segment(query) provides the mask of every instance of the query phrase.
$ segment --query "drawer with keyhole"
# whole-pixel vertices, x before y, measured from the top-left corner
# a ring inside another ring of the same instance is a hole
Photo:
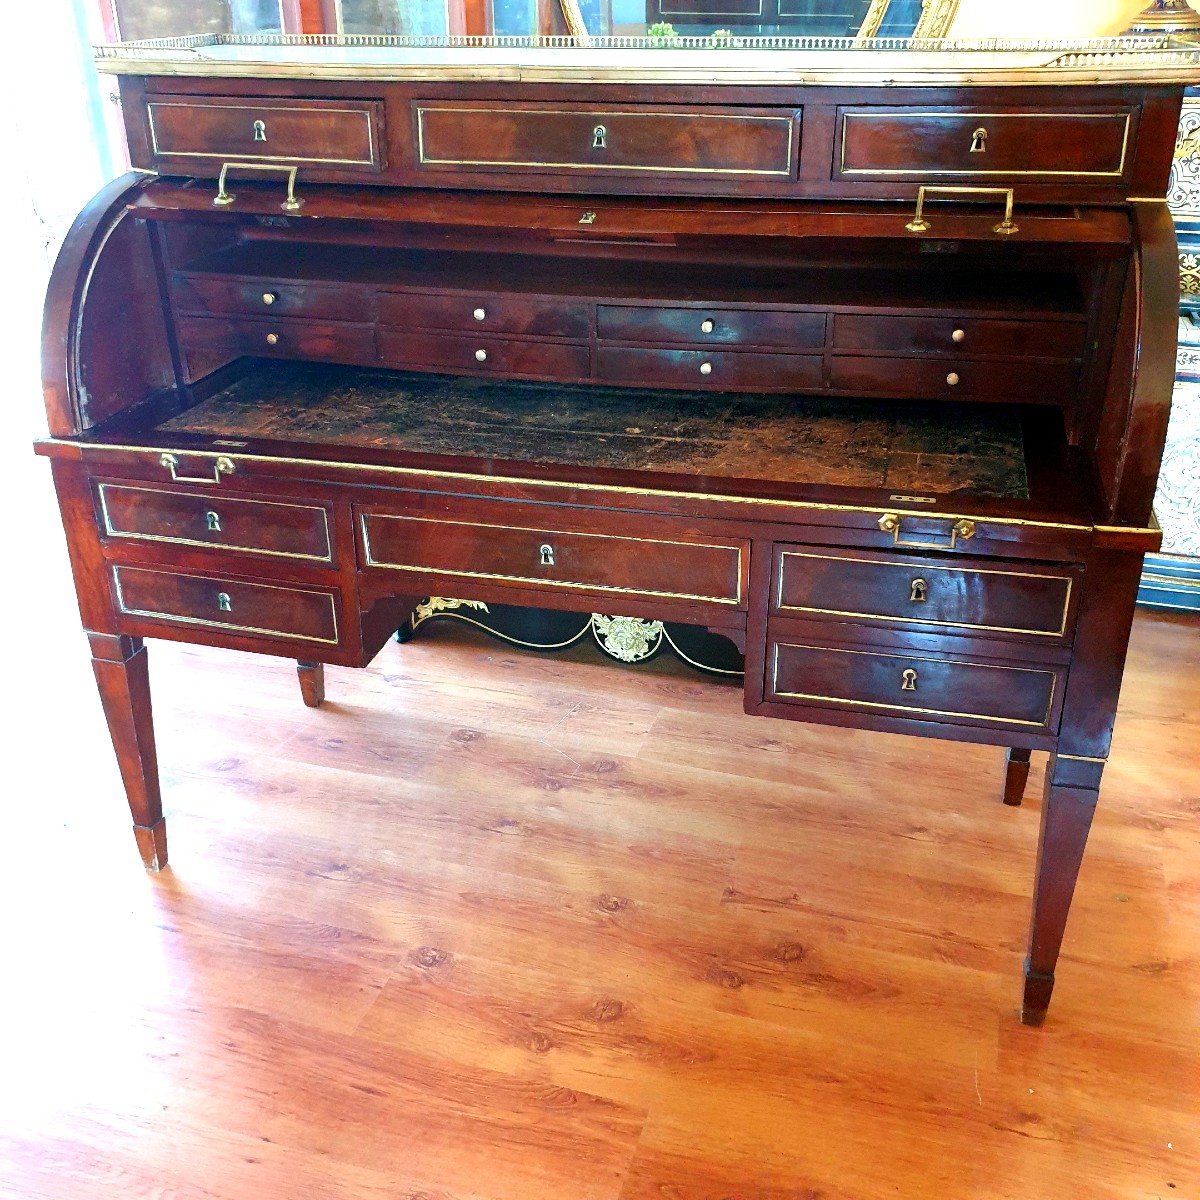
[[[210,548],[225,551],[238,551],[331,565],[334,561],[331,515],[327,506],[235,497],[222,492],[218,483],[206,490],[171,489],[121,483],[100,482],[94,486],[101,533],[105,538],[130,542]]]
[[[1012,562],[957,556],[951,559],[905,554],[775,545],[770,610],[773,615],[889,627],[912,627],[919,631],[1020,638],[1044,644],[1063,644],[1072,636],[1083,568],[1068,565]]]

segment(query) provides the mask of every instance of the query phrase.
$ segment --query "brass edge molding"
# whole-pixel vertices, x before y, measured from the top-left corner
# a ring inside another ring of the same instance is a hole
[[[751,114],[703,113],[703,120],[730,120],[746,123],[781,124],[786,127],[786,158],[782,168],[742,168],[674,166],[667,164],[623,164],[587,161],[576,162],[471,159],[464,160],[431,158],[426,156],[424,118],[426,113],[467,114],[496,112],[496,108],[417,106],[418,164],[433,166],[496,167],[601,171],[634,171],[712,175],[759,176],[791,178],[795,123],[794,117]],[[698,114],[681,112],[645,112],[602,109],[594,112],[543,108],[516,108],[504,106],[504,114],[585,116],[591,119],[622,117],[668,119],[695,121]]]
[[[1048,729],[1057,693],[1058,672],[1038,668],[1016,667],[993,663],[977,663],[918,654],[910,656],[898,655],[888,651],[866,651],[850,650],[834,647],[775,641],[773,645],[773,656],[771,690],[773,696],[860,707],[888,710],[903,713],[994,722],[1009,725],[1019,725],[1042,729]],[[778,688],[779,656],[781,648],[786,648],[895,659],[899,662],[913,663],[930,662],[970,668],[1013,671],[1029,675],[1042,675],[1051,679],[1046,715],[1040,722],[1026,719],[912,706],[901,704],[809,693],[783,691]]]
[[[1098,526],[1010,517],[908,510],[888,505],[850,505],[813,501],[741,496],[579,481],[549,480],[517,476],[506,476],[379,464],[357,463],[273,455],[238,453],[238,461],[335,470],[392,474],[441,480],[451,480],[610,493],[617,495],[648,496],[799,509],[804,511],[859,513],[878,516],[888,511],[900,516],[974,521],[985,534],[987,526],[1031,528],[1090,533]],[[89,453],[115,452],[158,455],[169,453],[194,457],[230,457],[229,452],[92,442],[60,437],[49,437],[38,441],[41,446],[60,446],[78,451],[85,464]],[[1120,532],[1148,532],[1139,527]]]
[[[112,537],[236,552],[246,552],[320,563],[333,563],[332,535],[326,508],[320,505],[306,505],[274,500],[268,501],[256,500],[235,496],[202,496],[170,489],[98,482],[97,486],[105,534]],[[222,542],[200,540],[121,530],[113,525],[108,508],[106,492],[111,488],[117,488],[123,491],[147,492],[153,495],[174,495],[228,505],[231,500],[235,504],[274,508],[284,507],[319,513],[322,519],[327,553],[319,555]]]
[[[1086,762],[1100,764],[1106,764],[1109,760],[1106,758],[1089,756],[1072,755],[1058,752],[1054,752],[1054,757],[1069,761]]]
[[[905,177],[914,178],[935,177],[1090,178],[1118,179],[1124,176],[1127,164],[1129,143],[1132,130],[1132,113],[1052,112],[1032,108],[1027,111],[1012,111],[1004,113],[977,112],[957,109],[922,111],[898,110],[878,113],[868,112],[843,111],[840,137],[841,149],[839,171],[845,177]],[[850,119],[865,121],[905,120],[920,117],[962,117],[970,121],[1015,117],[1107,120],[1120,115],[1125,117],[1119,166],[1115,171],[1062,170],[944,169],[915,167],[910,169],[846,168],[846,145]]]
[[[163,150],[159,145],[154,119],[154,109],[171,107],[198,110],[225,109],[246,113],[261,110],[269,112],[338,113],[362,117],[367,122],[367,158],[332,158],[298,155],[281,155],[261,154],[250,151],[240,156],[266,162],[290,162],[314,165],[375,167],[379,165],[374,136],[373,109],[323,108],[317,110],[270,103],[256,104],[238,102],[168,101],[151,100],[146,106],[150,132],[152,153],[159,157],[204,158],[228,159],[228,152],[177,150]]]
[[[111,564],[111,575],[116,593],[119,612],[123,614],[198,626],[338,646],[340,639],[337,605],[334,593],[307,588],[268,584],[255,581],[233,582],[209,575],[167,570],[154,566],[143,566],[131,564]],[[199,579],[220,585],[236,587],[243,586],[323,597],[329,602],[333,628],[333,638],[328,638],[276,629],[243,625],[200,617],[127,607],[121,581],[121,571],[137,571],[180,578]]]
[[[1070,576],[948,565],[938,565],[914,560],[908,562],[833,555],[788,550],[781,552],[775,608],[781,613],[806,613],[880,621],[920,624],[943,628],[963,628],[992,632],[1022,634],[1034,636],[1061,637],[1065,635],[1075,580]],[[894,614],[881,614],[818,608],[807,606],[786,605],[783,601],[784,575],[783,561],[788,558],[804,558],[827,562],[851,562],[875,567],[888,568],[910,574],[931,571],[951,572],[962,575],[992,575],[1010,578],[1045,580],[1065,584],[1061,622],[1058,631],[996,626],[974,622],[939,620]]]
[[[495,525],[491,523],[374,512],[359,512],[359,523],[367,566],[388,570],[414,571],[422,573],[531,584],[535,587],[562,587],[627,595],[710,602],[740,607],[743,602],[743,580],[745,573],[744,545],[740,543],[735,545],[677,541],[672,539],[634,538],[621,535],[538,529],[524,526]],[[609,542],[619,541],[644,543],[660,546],[673,546],[721,550],[733,553],[736,559],[737,591],[733,597],[670,592],[531,576],[515,576],[459,569],[390,562],[376,559],[372,551],[367,521],[372,517],[393,521],[412,521],[438,525],[450,524],[509,531],[534,533],[551,537],[558,535],[574,538],[591,538]]]
[[[684,653],[670,635],[669,631],[664,621],[663,637],[677,656],[690,666],[709,673],[739,678],[744,678],[745,670],[739,671],[714,667],[697,662]]]

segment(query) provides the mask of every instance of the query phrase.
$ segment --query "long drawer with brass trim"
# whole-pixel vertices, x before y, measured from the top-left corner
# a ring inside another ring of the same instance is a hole
[[[1013,663],[956,654],[917,651],[897,646],[827,645],[775,630],[769,637],[766,658],[766,701],[903,718],[1044,733],[1055,730],[1067,668],[1057,663]]]
[[[985,182],[994,179],[1059,179],[1063,180],[1120,179],[1126,171],[1135,110],[1131,107],[1064,112],[1014,108],[979,110],[931,106],[886,108],[874,106],[841,108],[834,179],[908,178],[913,180],[940,177]]]
[[[527,590],[587,592],[603,595],[676,600],[743,608],[749,548],[745,541],[674,536],[666,526],[660,537],[630,537],[615,533],[564,529],[557,522],[541,526],[525,523],[515,515],[511,524],[371,510],[357,510],[364,569],[409,572],[415,577],[475,580]]]
[[[956,556],[952,559],[892,553],[775,545],[770,603],[770,613],[801,618],[845,621],[876,626],[911,627],[957,634],[1014,635],[1055,644],[1069,639],[1073,630],[1082,569],[1061,565],[1006,563]]]
[[[372,101],[243,97],[160,95],[147,100],[146,109],[150,153],[167,170],[178,170],[180,160],[210,160],[214,173],[222,160],[316,167],[322,170],[379,172],[383,166],[382,106]]]
[[[254,316],[276,320],[285,317],[319,319],[341,322],[369,323],[375,319],[375,290],[369,286],[304,280],[281,280],[270,277],[228,277],[199,272],[176,272],[172,281],[173,299],[178,312],[204,316]]]
[[[210,489],[202,492],[117,483],[100,482],[95,485],[101,532],[105,537],[139,542],[198,547],[224,551],[239,551],[332,565],[334,556],[329,509],[323,505],[294,503],[219,494]]]
[[[245,581],[218,576],[128,565],[110,566],[117,613],[163,623],[194,626],[217,632],[335,645],[339,643],[339,633],[336,592],[326,589]]]
[[[597,175],[621,173],[695,176],[794,179],[796,171],[799,113],[790,109],[682,108],[634,104],[615,107],[569,103],[517,104],[421,100],[413,104],[417,167],[425,171],[504,171],[510,173]]]

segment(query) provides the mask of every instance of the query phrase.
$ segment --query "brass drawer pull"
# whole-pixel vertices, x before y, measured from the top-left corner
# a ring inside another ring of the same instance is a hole
[[[555,552],[553,546],[549,544],[542,544],[539,548],[539,564],[542,566],[555,566]]]
[[[894,513],[885,513],[877,520],[881,532],[893,534],[893,545],[905,548],[934,549],[955,549],[959,540],[968,540],[976,534],[976,522],[968,518],[955,519],[948,535],[948,542],[907,538],[902,535],[902,522],[900,516]],[[916,584],[923,581],[914,581],[912,599],[917,601]]]
[[[901,681],[901,690],[907,692],[917,692],[918,675],[917,671],[911,668],[907,668],[902,672]]]
[[[218,178],[218,191],[212,202],[214,206],[222,207],[231,206],[236,198],[235,194],[228,192],[226,188],[226,180],[229,169],[257,171],[278,172],[282,171],[287,173],[287,196],[281,207],[288,212],[297,212],[305,202],[295,196],[295,187],[298,167],[285,165],[250,163],[232,161],[223,163]]]
[[[966,331],[960,328],[953,331],[951,336],[953,343],[960,344],[966,340]]]
[[[922,185],[919,189],[915,213],[913,218],[906,226],[907,230],[915,234],[926,233],[931,227],[924,215],[925,204],[929,199],[971,195],[978,196],[993,196],[1005,198],[1005,211],[1003,220],[993,228],[993,232],[1001,236],[1010,236],[1019,231],[1019,227],[1013,219],[1014,201],[1014,190],[1010,188],[936,187]]]
[[[178,474],[179,460],[175,454],[166,451],[160,455],[160,465],[169,471],[171,480],[175,482],[206,484],[220,484],[222,474],[232,474],[235,470],[235,462],[227,456],[219,456],[214,463],[213,473],[211,477],[195,477]]]
[[[958,386],[961,381],[960,375],[956,372],[950,372],[946,378],[946,382],[950,387]]]

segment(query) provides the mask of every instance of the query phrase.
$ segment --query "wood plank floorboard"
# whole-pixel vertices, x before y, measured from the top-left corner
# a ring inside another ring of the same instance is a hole
[[[59,765],[35,804],[13,806],[0,890],[7,965],[0,997],[0,1196],[7,1200],[969,1200],[1200,1200],[1200,623],[1143,613],[1137,621],[1118,732],[1046,1028],[1024,1029],[1016,1016],[1045,757],[1038,754],[1022,810],[999,804],[1002,751],[745,718],[737,686],[704,679],[666,658],[636,670],[614,667],[583,647],[555,657],[526,656],[465,629],[429,628],[410,646],[388,646],[368,672],[328,668],[327,705],[306,710],[288,662],[152,642],[151,662],[172,867],[157,878],[142,873],[93,694],[64,684],[37,752]],[[69,753],[53,744],[61,728],[77,729]]]

